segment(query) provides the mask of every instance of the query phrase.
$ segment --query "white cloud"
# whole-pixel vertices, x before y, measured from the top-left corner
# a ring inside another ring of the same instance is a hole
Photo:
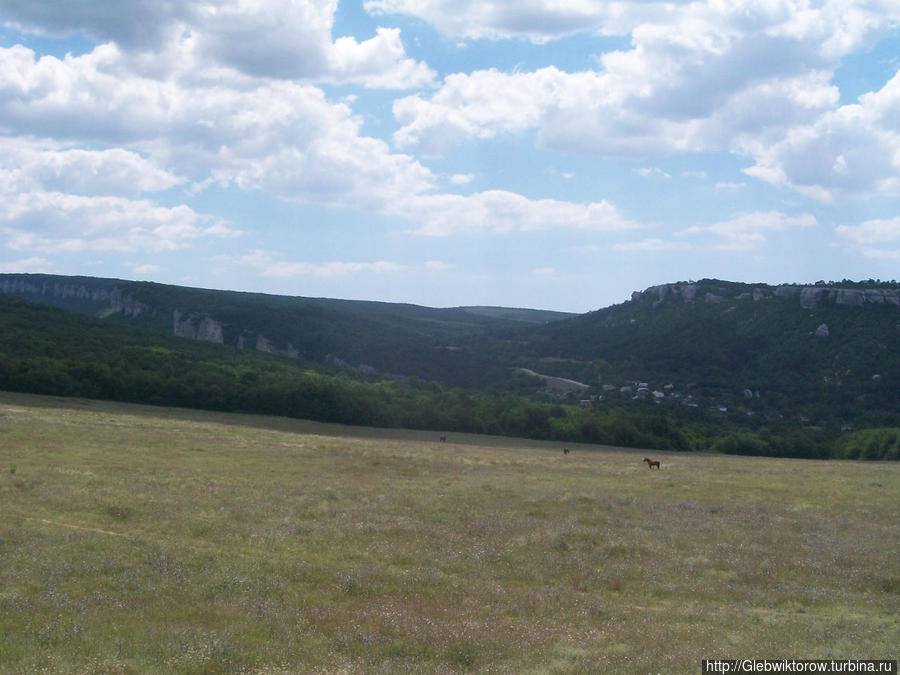
[[[446,271],[450,270],[455,268],[456,266],[452,264],[440,261],[426,261],[424,264],[425,269],[429,271],[439,272]]]
[[[259,271],[263,276],[268,277],[288,278],[305,276],[320,277],[341,277],[358,274],[392,274],[405,271],[407,267],[390,261],[359,262],[333,261],[318,263],[283,260],[278,254],[263,250],[254,250],[247,254],[229,261],[242,266],[249,266]]]
[[[360,43],[354,37],[340,37],[332,43],[332,29],[337,0],[266,0],[261,2],[229,2],[204,5],[192,27],[197,36],[197,48],[201,54],[248,74],[257,76],[344,82],[353,81],[372,87],[407,88],[428,85],[436,74],[426,64],[407,58],[397,29],[379,28],[375,36]]]
[[[860,249],[865,256],[874,260],[900,260],[900,247],[893,249],[889,249],[869,247],[864,247]]]
[[[513,6],[489,1],[460,13],[449,0],[420,3],[409,0],[370,0],[366,6],[373,12],[403,12],[424,18],[448,33],[473,37],[529,37],[538,41],[577,31],[631,33],[632,49],[603,53],[598,71],[567,73],[551,66],[528,73],[488,70],[449,75],[435,93],[409,96],[394,103],[394,114],[400,126],[393,138],[398,146],[428,155],[440,155],[462,141],[535,131],[540,146],[548,150],[636,158],[658,157],[674,153],[730,151],[756,160],[747,175],[791,188],[821,200],[900,192],[900,153],[895,120],[900,119],[897,76],[880,91],[862,97],[858,105],[839,107],[840,93],[831,80],[843,56],[870,45],[900,25],[900,4],[883,2],[863,3],[829,0],[814,8],[789,0],[760,3],[615,3],[619,15],[613,16],[610,3],[582,3],[574,6],[537,0]],[[567,17],[581,17],[560,33]],[[545,23],[524,20],[540,14]]]
[[[843,198],[883,195],[894,196],[900,194],[900,70],[882,89],[862,96],[856,104],[846,105],[825,112],[806,125],[799,125],[789,130],[784,137],[768,145],[762,144],[747,149],[756,159],[756,164],[744,170],[747,174],[776,185],[784,185],[823,202],[830,202]]]
[[[657,167],[644,167],[633,170],[634,173],[643,177],[658,177],[666,179],[671,179],[672,175]]]
[[[238,233],[220,221],[200,214],[186,206],[162,207],[140,197],[143,193],[163,191],[185,181],[135,152],[115,148],[107,150],[65,149],[50,141],[39,142],[0,137],[0,240],[13,250],[31,250],[46,254],[86,251],[174,250],[211,236],[233,236]]]
[[[52,271],[52,264],[48,259],[41,257],[31,257],[12,261],[0,261],[0,273],[48,273]]]
[[[693,247],[689,244],[682,242],[667,241],[660,238],[648,238],[637,241],[618,243],[613,246],[617,250],[634,253],[639,253],[669,251],[680,251],[691,250]]]
[[[98,141],[130,145],[153,159],[143,163],[145,176],[149,167],[158,163],[203,182],[209,179],[247,189],[263,189],[285,198],[316,203],[352,203],[362,206],[385,203],[403,195],[430,189],[433,181],[431,173],[408,155],[392,154],[384,141],[360,136],[360,122],[346,105],[329,103],[319,88],[282,81],[261,81],[240,89],[217,86],[184,87],[175,82],[160,82],[126,72],[110,74],[125,63],[114,46],[99,47],[85,57],[58,59],[47,57],[37,60],[31,51],[19,46],[0,50],[0,71],[8,75],[0,81],[0,129],[29,133],[36,137],[52,136],[86,144]],[[156,183],[180,181],[171,170],[156,174]],[[136,160],[138,154],[124,152],[117,157]]]
[[[623,34],[629,32],[640,20],[673,12],[673,3],[653,0],[638,2],[594,2],[587,0],[572,2],[560,2],[556,0],[530,0],[515,2],[500,0],[430,0],[426,2],[419,0],[364,0],[364,9],[373,14],[408,14],[429,22],[445,35],[474,39],[486,38],[491,39],[523,38],[540,43],[568,35],[583,33]]]
[[[350,37],[343,37],[338,39],[329,53],[331,75],[329,79],[339,82],[359,80],[364,86],[372,88],[405,89],[432,85],[437,73],[424,63],[405,58],[405,53],[400,37],[400,29],[384,28],[377,28],[375,37],[360,43]]]
[[[624,35],[647,29],[671,32],[668,39],[691,50],[695,48],[714,49],[721,47],[721,43],[698,31],[706,24],[733,25],[745,32],[756,31],[760,36],[814,44],[817,52],[830,59],[837,58],[878,38],[892,25],[896,27],[900,10],[892,0],[855,1],[851,0],[825,0],[814,4],[799,0],[767,0],[763,2],[672,2],[668,0],[621,0],[613,3],[596,0],[579,0],[564,2],[557,0],[524,0],[514,3],[502,0],[364,0],[365,10],[376,15],[405,14],[424,20],[446,35],[471,39],[527,39],[538,44],[575,34]],[[885,26],[886,18],[894,23]]]
[[[552,66],[533,73],[507,74],[493,70],[477,71],[469,75],[460,73],[448,76],[439,90],[428,101],[417,95],[396,100],[393,107],[394,116],[402,126],[394,135],[394,142],[401,147],[413,147],[425,155],[438,155],[463,138],[491,138],[500,133],[521,132],[538,124],[548,103],[563,91],[569,76]]]
[[[798,228],[806,228],[815,226],[817,221],[811,214],[803,214],[796,216],[789,216],[776,211],[737,214],[730,219],[707,225],[694,226],[678,233],[681,236],[699,236],[713,247],[718,249],[742,251],[759,247],[766,242],[768,233]]]
[[[447,194],[422,195],[411,198],[398,205],[397,213],[423,225],[413,231],[418,234],[430,236],[447,236],[457,234],[504,233],[559,229],[606,231],[617,231],[637,228],[638,224],[626,219],[615,206],[605,201],[588,203],[575,203],[546,199],[534,200],[509,191],[492,190],[466,196]]]
[[[401,126],[393,137],[396,145],[437,156],[464,139],[484,139],[536,129],[540,146],[558,151],[596,154],[611,157],[651,157],[686,151],[743,150],[746,138],[777,138],[791,125],[808,121],[837,102],[839,93],[829,82],[829,71],[809,67],[801,60],[774,61],[765,54],[785,52],[786,45],[755,45],[756,35],[727,36],[720,49],[706,46],[691,53],[685,45],[672,45],[669,32],[642,31],[640,41],[631,51],[604,53],[602,70],[567,73],[551,66],[529,73],[502,73],[492,69],[448,76],[440,88],[427,98],[419,94],[400,99],[394,103],[394,115]]]
[[[406,88],[428,85],[436,75],[427,65],[406,57],[397,29],[378,29],[375,36],[362,42],[350,37],[331,38],[338,0],[219,0],[185,0],[181,2],[145,2],[141,0],[118,0],[114,3],[99,3],[88,0],[72,0],[62,3],[24,3],[13,0],[0,0],[0,13],[8,24],[30,31],[58,35],[87,34],[101,43],[113,43],[145,68],[159,67],[161,59],[187,61],[200,68],[225,67],[255,77],[297,79],[315,81],[356,82],[371,87]]]
[[[635,227],[607,202],[580,204],[549,199],[535,200],[507,191],[490,191],[467,196],[434,193],[436,177],[410,155],[395,153],[381,140],[360,135],[361,120],[344,104],[328,102],[319,88],[283,81],[259,81],[240,88],[217,86],[184,87],[177,82],[161,82],[129,72],[122,54],[110,44],[81,57],[36,59],[31,51],[19,46],[0,51],[0,71],[14,74],[0,82],[0,129],[28,131],[35,137],[64,135],[70,143],[115,142],[134,149],[111,151],[69,150],[36,154],[35,165],[63,164],[70,168],[67,180],[35,192],[30,210],[40,212],[55,189],[115,192],[115,180],[143,191],[166,188],[188,177],[200,186],[216,183],[248,190],[262,190],[286,200],[367,209],[405,217],[423,234],[444,235],[459,232],[500,232],[560,228],[611,230]],[[64,211],[69,219],[87,226],[94,217],[103,226],[107,221],[99,202],[67,202],[58,194],[55,209]],[[135,211],[138,219],[162,218],[169,210],[152,210],[148,202],[115,202],[115,211]],[[189,217],[197,236],[234,233],[227,228],[200,229],[195,220],[201,217],[191,211]],[[76,180],[78,166],[99,167],[96,175]],[[157,239],[152,245],[170,247],[191,237]]]
[[[53,145],[0,137],[0,171],[8,190],[14,186],[18,191],[43,190],[80,194],[137,195],[146,192],[158,192],[183,183],[185,179],[175,175],[136,153],[121,149],[95,150],[58,148]]]
[[[837,236],[845,240],[867,257],[875,259],[900,259],[900,217],[868,220],[858,225],[842,225],[835,228]]]
[[[0,13],[5,23],[30,32],[53,35],[66,35],[82,32],[102,42],[114,41],[127,48],[150,49],[175,28],[178,23],[186,20],[200,3],[187,0],[180,2],[147,2],[143,0],[117,0],[111,3],[94,3],[81,0],[69,0],[65,2],[22,2],[18,0],[0,0]]]
[[[159,265],[149,264],[142,264],[132,265],[131,269],[131,273],[138,276],[153,275],[163,270]]]
[[[60,59],[48,56],[37,59],[32,50],[19,45],[0,49],[0,128],[10,134],[78,140],[115,144],[156,135],[171,128],[170,116],[178,116],[180,112],[179,89],[175,85],[116,72],[123,64],[121,53],[112,45],[102,46],[83,56]]]
[[[875,219],[867,221],[855,226],[842,225],[835,228],[838,235],[858,244],[870,244],[890,242],[900,240],[900,216],[888,219]]]
[[[33,191],[24,193],[0,192],[0,240],[11,250],[29,250],[47,254],[89,251],[169,251],[182,248],[206,236],[214,236],[222,232],[223,225],[211,223],[212,219],[197,213],[186,206],[162,207],[145,200],[134,200],[113,196],[90,197],[55,192]]]

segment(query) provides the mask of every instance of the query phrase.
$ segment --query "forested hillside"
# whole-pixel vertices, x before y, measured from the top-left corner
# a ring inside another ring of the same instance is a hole
[[[843,284],[774,287],[706,280],[699,282],[658,286],[634,295],[629,302],[529,331],[527,344],[520,345],[519,358],[536,370],[589,383],[608,401],[639,397],[659,404],[696,407],[755,425],[776,420],[839,427],[858,427],[900,423],[900,292],[896,283]]]
[[[0,292],[167,334],[323,363],[333,363],[348,369],[390,377],[413,376],[457,386],[486,388],[504,376],[505,369],[490,354],[472,345],[471,338],[491,332],[567,318],[569,314],[534,310],[478,307],[439,309],[403,304],[295,297],[201,289],[121,280],[22,274],[0,276]]]
[[[860,282],[775,287],[708,280],[659,286],[635,293],[630,301],[580,316],[500,308],[434,309],[409,305],[288,297],[197,289],[116,280],[40,275],[0,275],[3,323],[0,353],[0,388],[195,407],[262,412],[357,424],[469,431],[638,446],[800,456],[898,456],[900,446],[900,292],[896,283]],[[47,303],[79,312],[51,310]],[[10,293],[42,303],[21,302]]]
[[[416,378],[386,379],[254,351],[167,336],[0,294],[0,389],[41,394],[83,397],[227,411],[269,414],[348,424],[466,432],[683,450],[692,449],[684,433],[668,422],[638,415],[624,415],[531,401],[515,394],[489,394],[451,388]]]

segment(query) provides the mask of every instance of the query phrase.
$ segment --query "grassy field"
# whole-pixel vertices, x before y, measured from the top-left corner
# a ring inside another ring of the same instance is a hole
[[[451,435],[443,444],[436,434],[343,428],[292,421],[0,393],[0,672],[214,673],[219,672],[508,672],[512,673],[699,672],[701,658],[896,658],[900,637],[900,572],[898,506],[900,465],[654,453],[663,468],[649,471],[642,452],[577,446],[565,457],[559,445]]]

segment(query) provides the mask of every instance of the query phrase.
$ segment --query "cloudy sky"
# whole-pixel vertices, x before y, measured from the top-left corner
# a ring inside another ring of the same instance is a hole
[[[0,0],[0,271],[81,274],[226,289],[449,306],[480,304],[586,311],[617,303],[652,284],[709,277],[767,283],[900,277],[900,2],[893,0],[336,0]]]

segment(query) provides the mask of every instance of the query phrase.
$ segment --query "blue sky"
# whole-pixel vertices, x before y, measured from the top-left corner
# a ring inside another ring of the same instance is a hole
[[[709,277],[767,283],[900,277],[900,5],[895,0],[595,1],[519,0],[187,0],[177,3],[0,0],[0,271],[90,275],[269,293],[406,302],[438,307],[484,304],[584,312],[614,304],[653,284]]]

